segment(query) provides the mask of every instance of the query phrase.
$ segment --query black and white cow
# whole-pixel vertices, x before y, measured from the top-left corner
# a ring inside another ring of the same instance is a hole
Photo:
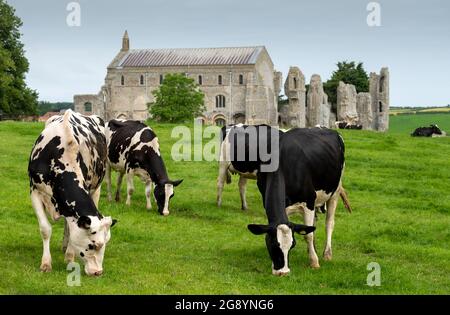
[[[432,124],[428,127],[420,127],[416,129],[415,130],[412,134],[411,132],[411,136],[418,137],[424,137],[441,136],[443,133],[440,128],[436,125],[435,124]]]
[[[127,185],[127,197],[126,204],[131,205],[131,197],[134,191],[133,177],[138,176],[146,185],[145,192],[147,203],[146,208],[151,210],[151,197],[152,181],[154,184],[154,196],[157,203],[159,213],[165,216],[169,215],[169,201],[174,195],[174,188],[180,184],[183,180],[177,180],[173,181],[169,179],[159,148],[158,138],[151,128],[144,124],[138,121],[128,120],[112,120],[107,123],[106,130],[106,135],[108,151],[108,163],[106,169],[106,179],[108,191],[108,199],[112,201],[111,190],[111,169],[119,172],[115,200],[120,202],[120,190],[123,177],[126,173]]]
[[[72,262],[77,254],[85,264],[85,272],[89,275],[101,275],[103,271],[103,261],[106,244],[110,239],[110,228],[116,222],[109,217],[104,217],[98,210],[101,183],[105,175],[106,155],[106,140],[104,134],[104,122],[96,116],[86,116],[67,110],[63,116],[53,116],[46,123],[45,128],[36,141],[30,156],[28,170],[30,181],[30,190],[32,204],[37,216],[43,241],[43,255],[40,269],[44,272],[51,272],[50,240],[52,229],[47,217],[46,213],[54,220],[65,217],[65,232],[63,244],[63,248],[67,262]]]
[[[341,182],[344,166],[344,144],[339,134],[335,131],[329,129],[313,128],[300,129],[296,128],[288,131],[280,136],[278,156],[275,151],[273,157],[278,157],[279,166],[276,170],[268,172],[258,170],[264,163],[244,162],[236,162],[236,157],[231,155],[233,167],[241,172],[249,172],[257,170],[257,183],[261,194],[268,219],[268,224],[252,224],[247,227],[253,234],[266,234],[266,243],[272,262],[272,272],[276,275],[283,275],[289,273],[288,256],[290,249],[295,246],[294,232],[304,233],[307,242],[311,268],[320,268],[319,261],[314,246],[314,237],[315,209],[321,207],[326,204],[327,211],[326,218],[326,231],[327,237],[324,258],[328,260],[332,257],[331,244],[331,239],[334,226],[334,216],[340,192]],[[291,212],[295,209],[302,209],[305,226],[291,223],[286,212]],[[236,147],[238,142],[235,138],[246,137],[245,129],[230,131],[230,146]],[[259,137],[266,132],[257,126]],[[246,141],[246,147],[250,143],[256,140]]]

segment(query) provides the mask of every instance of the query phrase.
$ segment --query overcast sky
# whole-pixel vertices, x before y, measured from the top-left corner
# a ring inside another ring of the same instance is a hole
[[[74,94],[97,93],[104,81],[107,65],[120,49],[123,32],[127,28],[132,48],[213,47],[265,45],[278,71],[282,71],[285,78],[290,65],[298,65],[305,75],[307,83],[313,73],[320,74],[325,82],[330,76],[337,61],[345,60],[363,61],[366,71],[379,71],[381,67],[388,66],[390,70],[391,106],[442,106],[450,103],[450,0],[381,0],[377,1],[381,6],[381,27],[369,27],[366,20],[368,13],[366,7],[370,0],[278,0],[130,0],[124,1],[102,0],[78,0],[81,7],[81,27],[69,27],[66,22],[68,0],[6,0],[16,9],[16,13],[23,21],[22,33],[30,68],[27,80],[31,87],[38,90],[41,100],[56,101],[72,101]]]

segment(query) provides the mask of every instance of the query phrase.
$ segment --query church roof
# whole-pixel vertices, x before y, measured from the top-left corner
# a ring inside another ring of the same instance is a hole
[[[265,47],[261,46],[255,46],[253,47],[235,47],[213,48],[190,48],[146,49],[138,49],[130,50],[118,63],[118,67],[142,67],[175,66],[200,65],[236,65],[255,64],[258,57]]]

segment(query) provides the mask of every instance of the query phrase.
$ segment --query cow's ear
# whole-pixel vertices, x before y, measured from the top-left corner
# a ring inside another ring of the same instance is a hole
[[[252,234],[258,235],[266,233],[270,230],[270,227],[268,225],[256,224],[249,224],[247,227]]]
[[[87,216],[82,216],[78,219],[77,223],[80,228],[89,229],[91,224],[91,219]]]
[[[116,219],[112,219],[112,222],[111,227],[112,227],[119,221]]]
[[[183,179],[181,179],[179,180],[171,181],[171,184],[175,187],[182,183],[183,181]]]
[[[294,231],[302,235],[306,235],[314,231],[315,231],[316,228],[313,226],[307,226],[305,225],[292,223],[292,227],[293,231]]]

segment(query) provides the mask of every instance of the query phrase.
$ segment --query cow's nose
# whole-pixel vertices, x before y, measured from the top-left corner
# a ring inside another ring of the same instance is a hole
[[[94,276],[98,276],[102,275],[103,271],[101,270],[94,272],[93,276],[94,274]]]
[[[103,247],[104,243],[102,242],[96,242],[94,245],[97,251],[98,250],[99,250]]]

